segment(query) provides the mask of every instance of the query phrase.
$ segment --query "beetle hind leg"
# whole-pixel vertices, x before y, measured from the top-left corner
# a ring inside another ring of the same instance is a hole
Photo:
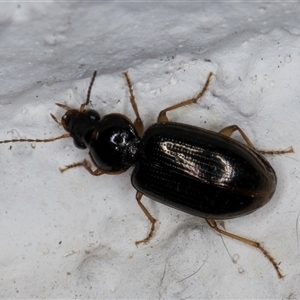
[[[222,129],[219,133],[226,136],[231,137],[231,136],[235,131],[239,131],[239,132],[244,139],[247,145],[251,148],[256,149],[250,140],[241,128],[236,125],[232,125],[227,127],[226,127]]]
[[[138,246],[140,244],[145,244],[153,237],[155,230],[155,226],[156,220],[149,212],[146,207],[142,204],[141,199],[143,195],[142,193],[138,192],[137,191],[136,198],[136,199],[140,207],[149,220],[151,224],[150,232],[149,233],[147,237],[142,240],[136,241],[136,245]]]
[[[281,271],[278,264],[275,260],[259,243],[249,239],[236,235],[219,228],[217,222],[213,219],[206,219],[207,222],[210,226],[211,227],[219,233],[230,237],[234,239],[238,240],[251,246],[258,248],[268,259],[271,262],[275,269],[277,273],[279,278],[283,278],[284,276],[281,272]]]
[[[249,147],[254,149],[258,152],[265,155],[265,154],[276,155],[284,154],[289,153],[294,153],[294,151],[292,147],[286,148],[288,149],[278,150],[270,150],[272,151],[260,150],[256,149],[250,140],[241,128],[236,125],[232,125],[227,127],[226,127],[219,132],[221,134],[230,137],[235,131],[239,131],[239,132]]]
[[[195,103],[202,97],[207,90],[209,86],[212,76],[214,75],[213,72],[210,72],[208,76],[205,84],[202,89],[198,95],[192,98],[176,104],[169,107],[161,111],[158,116],[157,121],[159,123],[165,122],[169,122],[169,120],[166,114],[169,111],[174,110],[181,107]]]

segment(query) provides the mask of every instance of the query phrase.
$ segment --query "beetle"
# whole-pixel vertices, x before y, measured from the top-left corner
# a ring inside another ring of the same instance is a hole
[[[219,132],[215,132],[186,124],[170,122],[167,116],[167,112],[195,103],[201,98],[208,89],[211,80],[214,74],[210,72],[202,89],[195,97],[166,108],[159,113],[156,123],[152,125],[145,131],[134,96],[132,83],[127,71],[123,73],[129,90],[130,102],[136,117],[134,123],[125,115],[114,113],[108,114],[101,118],[98,112],[92,109],[86,109],[90,102],[91,90],[97,74],[95,70],[89,86],[86,100],[77,110],[64,104],[55,103],[60,107],[66,110],[60,121],[51,113],[53,120],[63,127],[67,133],[54,138],[42,139],[14,139],[0,141],[0,143],[21,142],[50,142],[64,138],[71,137],[76,147],[82,149],[88,149],[91,160],[97,169],[92,170],[92,164],[86,160],[60,168],[61,172],[80,166],[85,168],[91,175],[98,176],[105,174],[121,174],[134,165],[131,181],[133,186],[137,191],[136,198],[139,205],[151,223],[150,233],[146,237],[135,244],[147,243],[152,237],[155,231],[156,220],[150,213],[141,201],[143,195],[161,203],[170,206],[179,210],[205,219],[211,228],[222,234],[250,245],[259,249],[273,265],[279,277],[283,277],[278,264],[275,260],[258,242],[233,234],[219,227],[216,220],[235,218],[251,213],[266,204],[272,197],[276,189],[277,180],[276,172],[262,154],[280,154],[294,152],[292,147],[279,151],[267,151],[257,150],[243,131],[236,125],[228,126]],[[234,131],[241,133],[246,145],[230,137]]]

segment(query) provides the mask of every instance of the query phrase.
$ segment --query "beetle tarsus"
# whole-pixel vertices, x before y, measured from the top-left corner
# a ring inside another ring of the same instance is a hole
[[[165,109],[160,112],[157,119],[157,123],[162,123],[169,122],[169,120],[167,116],[166,117],[166,113],[172,110],[178,109],[178,108],[195,103],[202,97],[207,90],[209,86],[212,76],[214,75],[213,72],[210,72],[208,76],[205,84],[202,89],[198,95],[192,98],[176,104],[169,107]]]
[[[228,236],[232,238],[240,241],[254,247],[258,248],[268,259],[271,262],[275,269],[277,273],[279,278],[283,278],[284,276],[281,272],[279,265],[271,255],[262,247],[260,243],[243,237],[236,235],[219,228],[217,222],[213,219],[206,219],[207,223],[215,230],[221,234]]]
[[[150,214],[146,207],[142,204],[141,199],[143,195],[142,193],[138,192],[137,191],[136,198],[136,199],[139,205],[149,220],[151,224],[150,232],[146,238],[142,240],[136,241],[136,245],[138,246],[140,244],[144,244],[148,243],[151,238],[153,237],[155,230],[155,225],[157,220]]]
[[[81,167],[81,166],[85,168],[91,175],[95,176],[99,176],[103,174],[104,172],[98,168],[95,169],[97,170],[92,170],[90,162],[85,159],[81,162],[71,164],[59,169],[62,173],[69,169],[77,167]]]
[[[62,173],[70,169],[77,167],[82,166],[82,162],[78,162],[80,163],[75,163],[67,165],[64,167],[59,168],[60,172]]]
[[[290,153],[294,153],[294,151],[293,147],[291,147],[281,150],[256,150],[260,153],[264,155],[280,155]]]

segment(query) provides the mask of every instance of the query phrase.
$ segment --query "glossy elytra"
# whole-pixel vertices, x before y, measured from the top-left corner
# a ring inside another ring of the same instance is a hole
[[[134,95],[131,81],[127,72],[123,73],[129,89],[130,101],[136,117],[134,122],[124,115],[116,113],[109,114],[102,117],[94,110],[85,108],[90,104],[91,89],[96,76],[95,71],[89,87],[86,101],[78,109],[74,109],[64,104],[55,103],[66,111],[60,122],[55,116],[51,114],[52,118],[68,132],[55,138],[43,139],[15,139],[0,141],[0,143],[21,142],[51,142],[63,138],[72,137],[76,147],[82,149],[88,148],[91,160],[96,168],[92,170],[92,164],[87,160],[60,168],[61,173],[75,167],[83,166],[90,174],[97,176],[104,174],[119,174],[126,171],[129,167],[134,166],[131,182],[137,191],[136,198],[139,205],[151,223],[150,232],[146,238],[135,243],[146,243],[151,239],[155,231],[156,220],[142,203],[141,199],[143,195],[184,212],[204,218],[210,226],[218,232],[257,248],[262,252],[274,266],[279,277],[283,276],[275,259],[257,242],[228,232],[218,226],[216,219],[236,218],[250,213],[265,205],[272,197],[275,191],[277,181],[275,171],[262,154],[280,154],[293,152],[292,148],[279,151],[265,151],[257,150],[246,135],[238,126],[234,125],[225,128],[218,133],[185,124],[170,122],[166,113],[177,108],[197,102],[208,89],[213,73],[209,74],[202,90],[195,97],[164,109],[158,115],[157,122],[144,131],[143,123],[140,117]],[[236,131],[240,133],[247,144],[241,143],[229,137]]]

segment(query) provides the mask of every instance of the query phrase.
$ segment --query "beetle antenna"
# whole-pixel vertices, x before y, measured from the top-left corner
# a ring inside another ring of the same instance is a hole
[[[93,74],[93,76],[90,83],[87,95],[87,98],[85,102],[81,104],[79,111],[79,112],[83,112],[86,105],[87,106],[89,104],[90,100],[90,96],[92,87],[96,77],[97,73],[96,69]]]
[[[70,133],[66,133],[56,137],[44,139],[30,139],[24,138],[16,139],[4,140],[0,141],[0,144],[18,142],[37,142],[35,143],[42,142],[40,143],[52,142],[61,139],[70,137]],[[92,78],[88,89],[87,98],[85,102],[81,104],[79,111],[79,112],[83,112],[85,107],[89,104],[90,100],[91,90],[97,74],[97,71],[94,71],[93,76]],[[57,105],[67,110],[67,111],[73,109],[68,106],[63,104],[58,103],[54,103]],[[57,124],[62,125],[62,123],[58,121],[56,117],[52,114],[50,114],[53,119]]]
[[[46,143],[47,142],[52,142],[61,139],[70,137],[70,134],[68,133],[66,133],[59,136],[51,138],[43,139],[32,139],[22,138],[18,139],[4,140],[0,141],[0,144],[6,143],[21,142],[37,142],[35,143],[41,142],[42,144],[42,142]]]

